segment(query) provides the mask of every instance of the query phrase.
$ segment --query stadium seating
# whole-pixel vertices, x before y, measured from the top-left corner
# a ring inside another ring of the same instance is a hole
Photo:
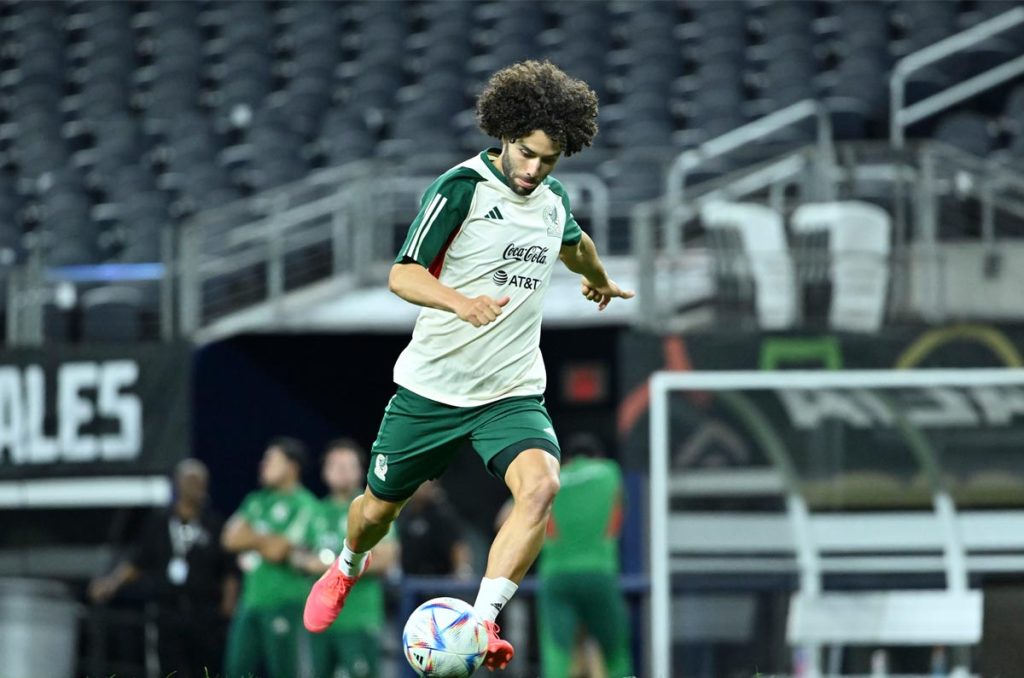
[[[475,128],[472,100],[490,72],[517,59],[547,57],[592,84],[602,99],[602,131],[593,150],[565,163],[574,170],[599,172],[610,182],[616,204],[657,196],[665,164],[680,151],[808,96],[828,102],[839,139],[885,135],[888,111],[888,77],[895,59],[1013,7],[1012,2],[981,0],[975,3],[718,1],[509,3],[412,0],[400,3],[81,1],[19,1],[0,5],[0,222],[0,246],[6,257],[23,254],[26,234],[42,228],[50,262],[62,264],[153,259],[158,254],[153,235],[195,212],[299,179],[313,169],[373,157],[387,157],[415,172],[433,172],[491,142]],[[968,151],[1022,163],[1024,96],[1020,85],[909,131],[933,135]],[[1020,52],[1016,35],[979,44],[968,56],[916,73],[907,86],[911,101]],[[424,156],[421,144],[427,138],[435,152]]]

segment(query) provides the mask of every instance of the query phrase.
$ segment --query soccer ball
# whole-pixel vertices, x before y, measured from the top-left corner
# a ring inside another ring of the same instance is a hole
[[[461,600],[447,597],[430,599],[418,607],[410,616],[403,631],[403,645],[408,662],[419,676],[434,678],[464,678],[472,675],[484,660],[487,650],[487,631],[471,605]]]

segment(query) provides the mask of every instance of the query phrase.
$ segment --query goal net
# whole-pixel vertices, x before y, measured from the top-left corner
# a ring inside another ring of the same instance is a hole
[[[756,602],[741,596],[709,596],[700,605],[681,593],[693,581],[713,579],[719,591],[740,590],[759,578],[790,583],[784,637],[803,666],[761,666],[761,670],[830,675],[841,666],[844,646],[970,646],[981,639],[981,593],[969,587],[970,575],[989,572],[1024,572],[1024,370],[998,369],[871,371],[659,372],[651,378],[650,467],[651,675],[660,678],[684,674],[681,648],[688,643],[729,642],[740,644],[753,632]]]

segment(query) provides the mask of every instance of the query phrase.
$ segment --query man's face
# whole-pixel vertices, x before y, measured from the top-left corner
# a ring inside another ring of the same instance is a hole
[[[350,493],[360,488],[362,484],[364,473],[358,454],[354,450],[347,448],[334,448],[329,452],[324,460],[322,475],[323,481],[331,493]]]
[[[503,142],[501,158],[501,169],[513,191],[520,195],[529,195],[550,173],[554,168],[561,155],[561,148],[544,131],[536,130],[527,136]]]
[[[180,471],[176,477],[177,494],[183,500],[194,505],[201,506],[206,503],[208,483],[208,476],[202,468],[190,466]]]
[[[266,450],[260,464],[260,481],[263,486],[269,488],[278,488],[286,485],[294,474],[293,463],[280,448],[273,446]]]

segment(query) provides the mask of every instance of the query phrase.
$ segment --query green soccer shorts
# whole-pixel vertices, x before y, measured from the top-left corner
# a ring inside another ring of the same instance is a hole
[[[545,408],[542,396],[513,397],[474,407],[454,407],[425,398],[399,386],[387,407],[375,442],[372,447],[368,483],[373,494],[383,500],[397,502],[409,498],[422,482],[440,477],[464,442],[470,442],[490,473],[502,480],[509,466],[518,454],[528,449],[540,448],[560,460],[560,450],[551,419]]]

